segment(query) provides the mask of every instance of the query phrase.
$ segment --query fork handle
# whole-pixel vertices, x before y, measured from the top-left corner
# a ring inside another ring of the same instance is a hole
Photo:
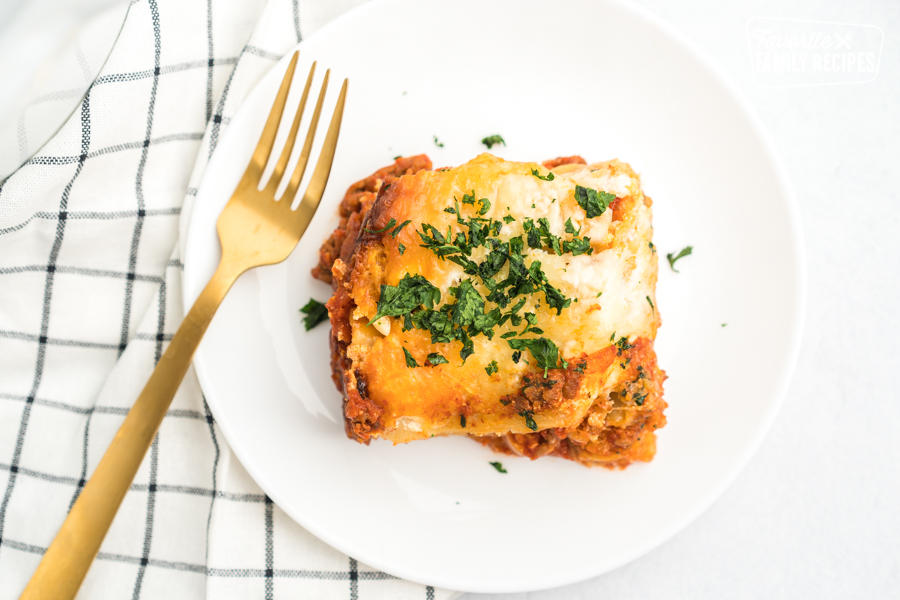
[[[69,600],[74,599],[129,488],[185,375],[194,354],[214,315],[232,284],[245,269],[230,260],[222,260],[211,279],[191,308],[86,485],[79,496],[21,596],[19,600]]]

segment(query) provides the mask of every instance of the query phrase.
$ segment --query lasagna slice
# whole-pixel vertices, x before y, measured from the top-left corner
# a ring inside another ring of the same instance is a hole
[[[343,396],[347,436],[364,443],[379,437],[398,443],[445,435],[467,435],[497,451],[536,458],[552,454],[589,465],[624,467],[634,461],[650,461],[655,453],[655,431],[664,426],[663,371],[658,368],[653,345],[660,319],[655,300],[657,257],[652,243],[651,200],[642,193],[639,178],[626,163],[612,161],[588,165],[579,156],[538,163],[511,162],[486,154],[458,167],[433,170],[426,156],[406,157],[351,186],[341,206],[341,225],[323,245],[314,276],[332,283],[334,292],[329,304],[333,377]]]

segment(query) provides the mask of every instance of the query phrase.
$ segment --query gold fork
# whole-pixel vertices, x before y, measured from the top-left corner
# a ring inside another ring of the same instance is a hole
[[[309,225],[321,199],[330,173],[340,129],[348,82],[344,81],[319,159],[298,209],[292,212],[291,206],[306,168],[323,103],[330,71],[326,73],[299,160],[282,197],[276,201],[275,195],[286,169],[295,141],[315,70],[313,63],[285,145],[269,181],[261,191],[258,187],[273,148],[298,58],[296,51],[291,60],[252,159],[234,193],[218,219],[217,228],[222,248],[222,258],[214,274],[189,311],[90,479],[85,486],[22,595],[21,600],[66,600],[74,598],[91,564],[189,366],[195,351],[224,297],[239,275],[254,267],[281,262],[288,257]]]

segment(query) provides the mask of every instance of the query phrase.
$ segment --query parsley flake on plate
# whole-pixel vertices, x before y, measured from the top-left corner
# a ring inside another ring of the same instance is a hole
[[[675,262],[684,257],[688,256],[692,254],[692,246],[687,246],[680,251],[676,256],[671,253],[667,254],[667,259],[669,263],[672,270],[677,273],[679,272],[675,267]]]
[[[306,305],[299,310],[307,316],[303,316],[304,325],[307,332],[317,325],[328,319],[329,315],[326,306],[322,303],[314,299],[310,299]]]
[[[481,140],[481,143],[485,145],[489,150],[495,145],[501,144],[506,147],[505,141],[502,136],[498,134],[494,134],[486,137]]]

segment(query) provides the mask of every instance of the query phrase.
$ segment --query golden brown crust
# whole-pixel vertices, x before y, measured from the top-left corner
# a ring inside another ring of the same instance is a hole
[[[410,157],[398,157],[393,164],[380,169],[371,175],[351,185],[347,191],[339,207],[340,223],[330,237],[323,242],[319,252],[319,264],[311,270],[313,277],[332,284],[332,267],[336,259],[348,250],[352,253],[352,246],[362,218],[372,206],[383,183],[388,182],[393,178],[415,173],[421,170],[431,170],[432,164],[428,156],[423,154]]]
[[[367,397],[364,379],[359,372],[352,370],[352,361],[347,358],[347,348],[352,336],[350,320],[355,304],[349,293],[354,263],[354,254],[358,246],[373,243],[374,235],[364,231],[362,239],[358,239],[361,228],[380,191],[388,191],[391,182],[397,177],[431,169],[432,164],[427,154],[409,157],[398,157],[394,163],[351,185],[348,189],[339,207],[340,223],[333,233],[321,246],[319,264],[312,271],[313,276],[332,285],[334,292],[332,298],[326,303],[332,327],[330,339],[332,378],[338,390],[344,394],[345,425],[348,436],[367,444],[371,435],[381,429],[380,420],[383,410]]]

